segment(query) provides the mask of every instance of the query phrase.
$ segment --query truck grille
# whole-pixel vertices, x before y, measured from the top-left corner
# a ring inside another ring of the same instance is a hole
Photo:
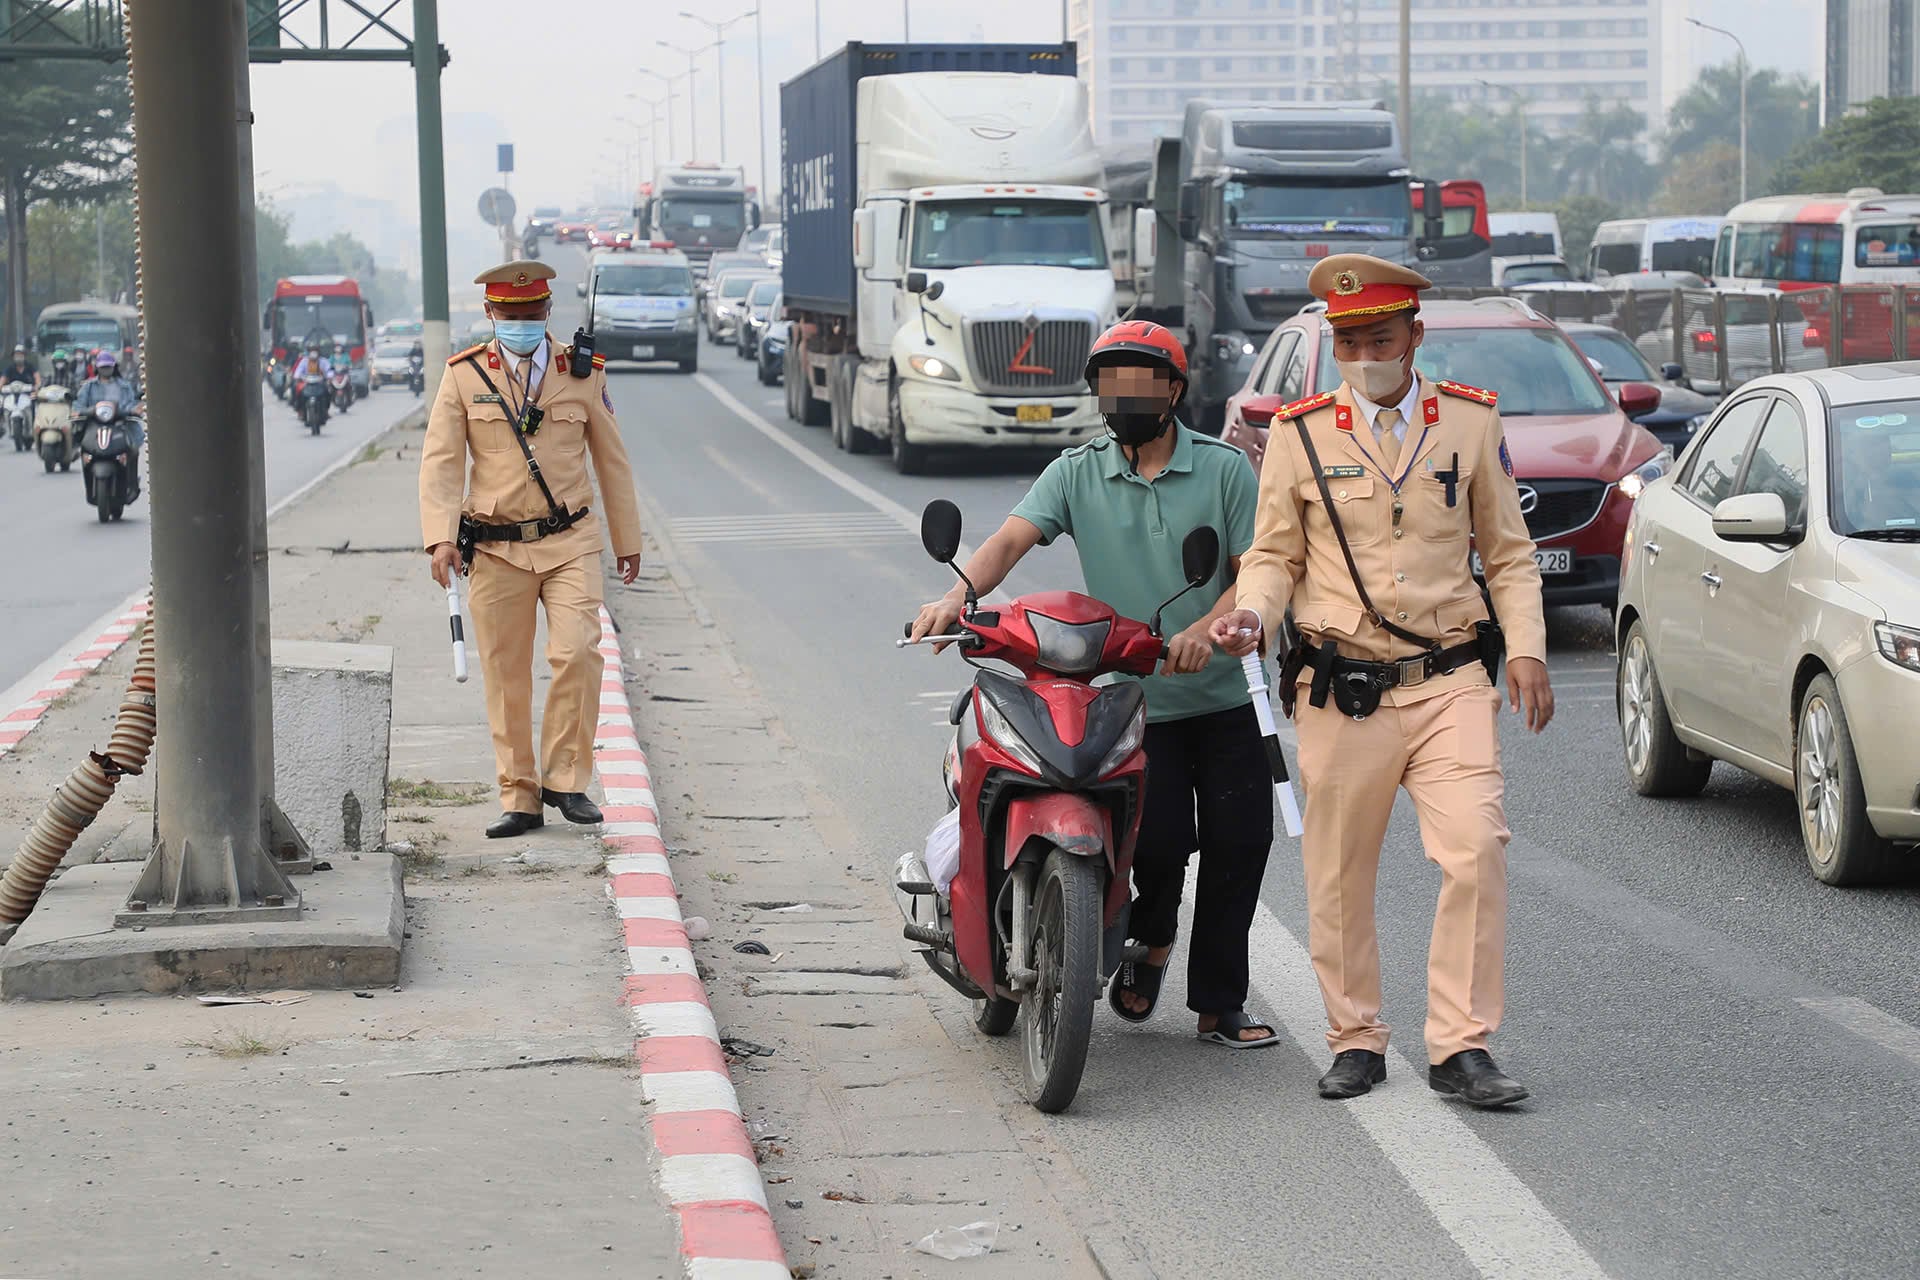
[[[1522,479],[1518,481],[1524,509],[1529,490],[1536,496],[1531,509],[1524,512],[1530,536],[1536,543],[1585,527],[1597,517],[1609,486],[1597,481],[1562,479]]]
[[[1084,387],[1085,364],[1094,334],[1091,319],[1043,319],[1030,328],[1025,319],[990,319],[970,321],[967,326],[968,352],[976,382],[987,392],[1004,394],[1077,391]],[[1032,372],[1014,372],[1015,364]]]

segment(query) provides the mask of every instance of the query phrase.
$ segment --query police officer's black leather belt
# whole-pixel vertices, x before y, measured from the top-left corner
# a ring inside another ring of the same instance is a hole
[[[1359,719],[1373,713],[1386,689],[1413,687],[1436,675],[1446,674],[1477,660],[1486,666],[1490,682],[1494,679],[1504,642],[1496,622],[1476,623],[1476,639],[1443,649],[1440,642],[1398,626],[1374,607],[1353,557],[1316,450],[1303,420],[1295,417],[1294,424],[1315,477],[1327,515],[1362,606],[1373,623],[1395,637],[1422,647],[1422,654],[1395,662],[1372,662],[1341,657],[1332,643],[1316,645],[1303,639],[1283,662],[1280,679],[1283,698],[1291,699],[1298,674],[1310,662],[1314,671],[1309,696],[1310,705],[1323,708],[1330,692],[1341,712]]]
[[[589,515],[590,508],[585,506],[574,512],[555,499],[527,442],[520,419],[511,423],[514,437],[522,453],[529,472],[551,510],[548,517],[500,525],[487,525],[463,516],[460,522],[465,545],[462,549],[469,561],[471,544],[481,542],[531,542],[565,531]],[[505,408],[507,404],[475,356],[467,358],[489,391]],[[536,410],[529,407],[520,416]]]

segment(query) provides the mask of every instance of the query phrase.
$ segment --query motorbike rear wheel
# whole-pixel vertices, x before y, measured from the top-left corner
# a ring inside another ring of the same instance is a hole
[[[1022,1034],[1028,1100],[1040,1112],[1058,1113],[1070,1105],[1079,1087],[1089,1046],[1094,1007],[1099,994],[1103,864],[1056,849],[1049,853],[1039,875],[1029,922],[1028,952],[1038,977],[1022,1002]]]

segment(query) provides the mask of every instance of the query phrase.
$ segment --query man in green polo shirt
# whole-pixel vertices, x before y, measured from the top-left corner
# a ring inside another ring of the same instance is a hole
[[[1146,961],[1121,965],[1108,992],[1109,1003],[1124,1020],[1143,1023],[1153,1012],[1173,942],[1188,858],[1201,852],[1187,996],[1202,1039],[1240,1049],[1277,1043],[1273,1027],[1250,1021],[1243,1010],[1249,985],[1247,939],[1272,839],[1272,789],[1260,733],[1239,662],[1216,651],[1206,634],[1212,621],[1235,608],[1234,574],[1253,540],[1259,485],[1245,455],[1231,445],[1191,432],[1172,416],[1188,385],[1186,354],[1167,329],[1128,320],[1110,328],[1093,346],[1087,365],[1110,435],[1067,451],[1049,465],[1001,528],[971,557],[964,571],[983,594],[999,586],[1026,552],[1065,533],[1073,539],[1088,591],[1128,617],[1143,618],[1185,585],[1180,544],[1194,527],[1215,527],[1227,554],[1213,588],[1186,595],[1164,612],[1170,651],[1161,674],[1145,678],[1147,785],[1133,870],[1132,938],[1149,948]],[[949,630],[962,611],[966,588],[961,585],[921,610],[911,632],[915,639]]]

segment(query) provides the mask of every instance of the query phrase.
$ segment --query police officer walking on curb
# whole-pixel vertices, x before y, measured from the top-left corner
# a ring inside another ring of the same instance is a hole
[[[1290,602],[1301,643],[1283,661],[1278,688],[1296,724],[1307,799],[1303,848],[1313,961],[1327,1011],[1334,1063],[1318,1084],[1324,1098],[1357,1097],[1384,1079],[1386,1044],[1374,903],[1381,846],[1398,788],[1406,787],[1418,812],[1425,852],[1443,873],[1430,949],[1426,1035],[1430,1087],[1480,1107],[1508,1106],[1529,1092],[1498,1069],[1487,1049],[1502,1014],[1507,841],[1496,719],[1502,697],[1491,685],[1505,637],[1508,699],[1536,733],[1552,718],[1540,581],[1492,391],[1420,377],[1412,364],[1423,334],[1417,298],[1430,281],[1410,270],[1363,255],[1343,253],[1317,263],[1308,287],[1325,300],[1341,387],[1288,406],[1274,417],[1263,465],[1255,542],[1241,563],[1236,610],[1216,620],[1210,637],[1231,654],[1245,654],[1279,632]],[[1483,562],[1494,620],[1470,570],[1470,534]]]
[[[552,304],[552,266],[515,260],[479,275],[496,338],[452,356],[429,419],[419,481],[423,533],[435,580],[444,588],[455,573],[471,573],[469,604],[485,688],[503,814],[486,829],[488,838],[512,837],[543,825],[543,806],[554,806],[571,823],[596,824],[603,815],[587,796],[602,683],[600,529],[591,508],[594,472],[622,582],[633,583],[640,565],[641,533],[631,470],[612,410],[601,356],[555,343],[545,328]],[[552,678],[543,715],[540,754],[536,760],[532,732],[532,665],[536,601],[545,611]]]

